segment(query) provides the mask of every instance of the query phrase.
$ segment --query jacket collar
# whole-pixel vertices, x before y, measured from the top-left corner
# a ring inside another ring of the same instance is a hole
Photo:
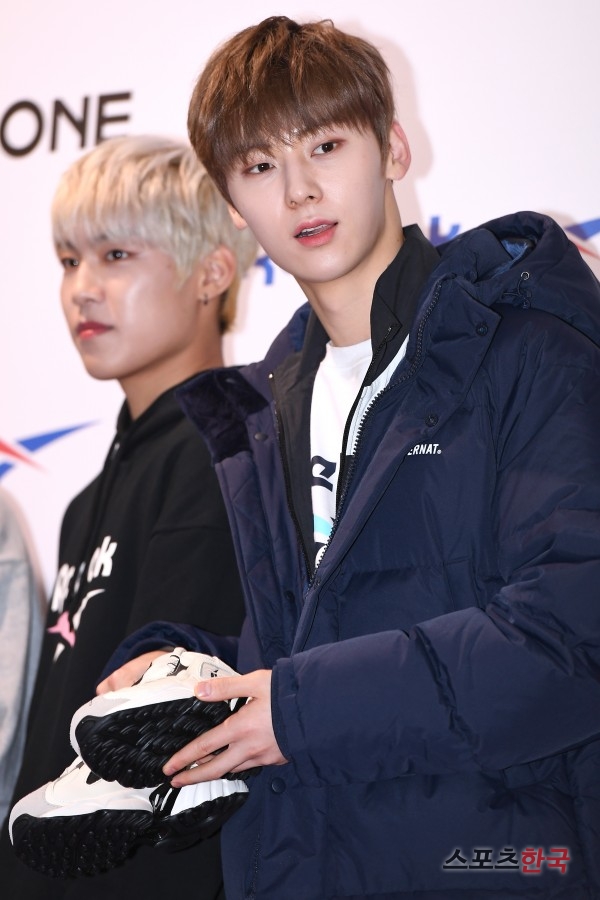
[[[376,282],[371,309],[370,320],[372,350],[377,359],[372,375],[376,377],[396,354],[414,322],[419,296],[428,277],[439,262],[439,254],[423,234],[418,225],[412,225],[404,228],[404,242],[398,253]],[[297,360],[296,378],[300,380],[316,370],[325,353],[325,347],[329,339],[326,331],[307,303],[292,320],[291,327],[300,356]]]
[[[399,252],[388,267],[381,275],[376,283],[371,311],[371,341],[374,355],[384,347],[386,351],[378,358],[376,375],[385,368],[398,351],[414,323],[418,300],[426,280],[439,262],[439,254],[423,234],[418,225],[412,225],[404,228],[404,242]]]

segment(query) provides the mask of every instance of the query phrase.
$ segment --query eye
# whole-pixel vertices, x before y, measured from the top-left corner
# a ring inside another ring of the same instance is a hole
[[[339,143],[338,141],[330,140],[321,143],[315,148],[314,153],[318,155],[324,155],[330,153],[335,150]]]
[[[246,174],[260,174],[267,171],[273,167],[271,163],[267,162],[259,162],[249,167],[245,170]]]
[[[107,252],[106,257],[109,261],[114,261],[126,259],[128,258],[129,254],[128,252],[120,249],[114,249]]]
[[[59,257],[59,262],[63,269],[67,270],[75,268],[79,265],[79,260],[74,257],[64,256]]]

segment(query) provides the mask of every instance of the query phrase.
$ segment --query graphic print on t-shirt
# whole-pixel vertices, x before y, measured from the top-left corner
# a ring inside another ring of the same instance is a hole
[[[347,347],[337,347],[329,343],[326,348],[326,354],[319,367],[314,383],[311,407],[311,488],[314,528],[314,538],[317,548],[316,566],[319,562],[323,548],[328,542],[336,512],[336,496],[340,457],[346,420],[360,387],[371,358],[371,342],[367,341]]]
[[[321,549],[328,541],[333,522],[332,509],[335,510],[335,485],[337,473],[337,464],[317,455],[312,457],[311,464],[311,470],[312,474],[311,483],[313,506],[314,536],[317,549],[317,558]]]

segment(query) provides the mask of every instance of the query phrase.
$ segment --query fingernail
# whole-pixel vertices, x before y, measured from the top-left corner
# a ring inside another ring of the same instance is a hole
[[[206,682],[199,682],[195,689],[195,693],[198,698],[205,698],[210,696],[211,692],[211,685],[208,681]]]

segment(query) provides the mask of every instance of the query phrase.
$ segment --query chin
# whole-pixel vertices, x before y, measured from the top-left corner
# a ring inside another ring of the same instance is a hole
[[[84,367],[88,375],[96,380],[103,381],[115,380],[118,377],[114,370],[105,367],[92,362],[87,362],[83,360]]]

